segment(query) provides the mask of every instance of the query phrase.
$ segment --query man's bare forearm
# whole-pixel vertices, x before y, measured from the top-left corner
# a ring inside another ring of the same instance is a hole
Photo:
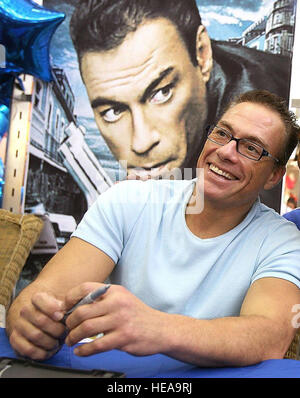
[[[290,343],[293,337],[292,332],[288,332],[284,329],[280,327],[272,320],[262,316],[249,316],[231,317],[208,320],[200,320],[178,315],[170,315],[165,332],[165,339],[168,343],[165,353],[166,354],[182,361],[193,363],[199,366],[245,366],[263,361],[269,359],[282,358],[287,350]]]
[[[253,364],[267,359],[283,357],[293,337],[295,331],[288,317],[245,314],[235,317],[229,317],[207,320],[198,319],[183,315],[171,314],[156,310],[148,306],[126,289],[117,285],[112,285],[103,298],[92,306],[83,306],[74,311],[67,319],[67,326],[70,332],[66,340],[67,345],[73,346],[84,338],[102,332],[104,336],[89,343],[81,345],[76,349],[76,353],[81,356],[86,356],[114,349],[119,349],[134,355],[147,355],[162,353],[185,362],[193,363],[199,366],[243,366]],[[77,287],[70,293],[69,300],[78,297]]]

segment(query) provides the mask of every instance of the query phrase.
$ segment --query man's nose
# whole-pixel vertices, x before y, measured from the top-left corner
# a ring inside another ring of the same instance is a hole
[[[231,140],[231,141],[224,145],[217,148],[217,151],[216,151],[219,157],[223,160],[229,160],[233,162],[235,162],[238,158],[237,146],[237,142],[233,140]]]
[[[136,109],[132,111],[132,130],[133,128],[132,137],[131,148],[133,152],[140,155],[144,154],[152,149],[159,144],[160,140],[160,135],[157,128],[155,124],[155,120],[148,115],[141,109]]]

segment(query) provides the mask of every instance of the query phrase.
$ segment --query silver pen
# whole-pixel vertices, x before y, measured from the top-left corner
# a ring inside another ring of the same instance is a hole
[[[105,293],[111,285],[109,284],[106,285],[95,290],[91,292],[82,299],[77,303],[69,310],[66,312],[62,320],[63,323],[65,323],[66,319],[74,310],[80,306],[93,303],[94,301]]]

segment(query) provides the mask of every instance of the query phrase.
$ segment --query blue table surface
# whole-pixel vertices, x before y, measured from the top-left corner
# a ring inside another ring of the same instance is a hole
[[[125,373],[127,378],[300,378],[300,361],[288,359],[274,360],[267,360],[257,364],[245,367],[202,368],[183,362],[176,360],[165,355],[159,354],[137,357],[118,350],[114,350],[86,357],[79,357],[73,354],[73,348],[63,345],[60,351],[51,358],[42,363],[51,365],[67,367],[75,369],[102,369],[121,372]],[[16,358],[16,354],[11,347],[4,328],[0,328],[0,357],[5,357]]]

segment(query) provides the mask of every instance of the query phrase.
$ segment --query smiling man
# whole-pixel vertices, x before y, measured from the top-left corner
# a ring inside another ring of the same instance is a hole
[[[285,171],[285,164],[296,144],[300,128],[280,98],[265,91],[250,91],[239,97],[209,131],[206,143],[198,161],[204,177],[204,186],[200,177],[193,180],[172,180],[124,181],[107,190],[88,211],[70,240],[46,266],[36,280],[21,292],[10,308],[7,319],[7,330],[13,348],[22,355],[41,360],[53,355],[58,349],[58,339],[65,329],[62,319],[66,311],[89,292],[100,286],[109,278],[112,284],[100,300],[77,308],[66,320],[68,335],[65,343],[72,346],[85,338],[104,333],[102,337],[76,347],[75,354],[85,356],[113,349],[122,350],[134,355],[162,353],[183,361],[203,366],[250,365],[266,359],[283,357],[296,332],[292,322],[294,305],[300,302],[300,234],[297,227],[260,202],[257,196],[262,188],[270,189],[279,182]],[[204,197],[203,211],[192,211],[199,197]]]
[[[70,32],[78,57],[81,73],[94,113],[98,128],[116,159],[123,162],[129,175],[154,178],[161,176],[167,179],[171,173],[177,178],[192,178],[195,174],[197,159],[205,141],[205,127],[223,113],[225,102],[232,96],[250,89],[263,88],[288,98],[290,66],[289,58],[266,53],[230,43],[212,41],[201,21],[198,8],[195,0],[84,0],[79,2],[70,22]],[[280,188],[270,194],[263,192],[261,200],[277,209],[280,202]]]
[[[285,165],[291,153],[291,147],[295,148],[297,141],[297,135],[293,135],[284,125],[284,120],[287,116],[282,113],[281,118],[274,112],[270,112],[268,101],[276,98],[259,91],[244,94],[232,105],[228,109],[215,126],[209,126],[207,141],[197,163],[197,167],[204,170],[204,203],[205,211],[192,218],[194,224],[203,226],[203,222],[199,222],[211,208],[212,212],[218,217],[218,210],[229,230],[238,221],[243,219],[257,198],[261,189],[270,190],[280,182],[285,172]],[[222,222],[209,225],[205,229],[207,235],[210,229],[218,228]],[[201,188],[196,186],[194,194],[201,193]],[[272,104],[279,113],[281,108],[277,108]],[[279,132],[285,129],[285,133]],[[270,153],[275,153],[276,157]]]

